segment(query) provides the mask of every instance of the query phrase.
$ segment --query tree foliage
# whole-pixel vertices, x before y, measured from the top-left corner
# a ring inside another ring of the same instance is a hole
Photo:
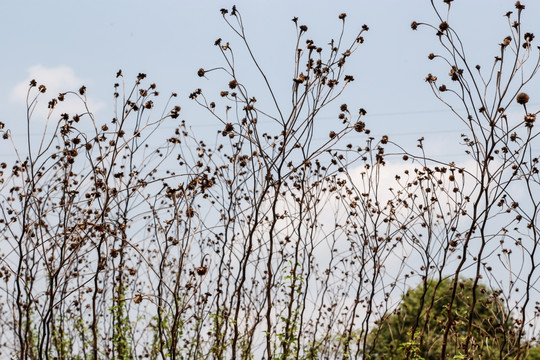
[[[415,356],[427,360],[434,360],[440,358],[448,305],[452,297],[452,279],[444,279],[440,281],[430,280],[405,293],[399,306],[396,310],[379,320],[378,325],[371,332],[371,340],[375,345],[370,355],[375,359],[409,359]],[[476,359],[498,359],[510,354],[515,354],[521,342],[515,333],[515,323],[498,291],[492,291],[480,284],[476,289],[476,304],[471,316],[471,306],[474,282],[470,279],[459,279],[452,312],[453,321],[447,346],[449,359],[464,354],[462,346],[467,335],[469,319],[472,318],[472,343],[469,357]]]

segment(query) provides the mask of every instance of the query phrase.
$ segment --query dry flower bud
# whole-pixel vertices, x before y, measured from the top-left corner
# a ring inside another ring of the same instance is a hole
[[[440,31],[443,32],[449,29],[449,24],[445,21],[443,21],[439,26]]]
[[[357,132],[362,132],[365,128],[365,123],[361,121],[357,121],[354,126],[354,130]]]
[[[437,77],[433,75],[430,73],[426,76],[425,81],[431,83],[437,81]]]
[[[534,122],[536,118],[536,114],[530,113],[526,115],[524,119],[526,123],[532,123]]]
[[[516,98],[517,103],[523,105],[525,105],[529,100],[529,96],[525,93],[519,93]]]
[[[302,73],[300,73],[300,74],[297,78],[293,79],[294,82],[298,84],[300,84],[304,82],[305,80],[305,75]]]

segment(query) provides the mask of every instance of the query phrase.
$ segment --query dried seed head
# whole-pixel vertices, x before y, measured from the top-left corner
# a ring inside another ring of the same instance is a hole
[[[344,20],[346,17],[347,16],[346,13],[342,13],[339,15],[339,19]]]
[[[202,276],[204,276],[207,272],[207,267],[203,266],[199,266],[201,267],[197,267],[196,270],[197,275]]]
[[[526,93],[519,93],[516,98],[517,103],[523,105],[524,105],[528,102],[530,98],[529,97]]]
[[[205,73],[205,70],[202,68],[200,68],[197,73],[199,77],[204,77]]]
[[[302,32],[306,32],[308,29],[309,28],[305,25],[302,25],[299,27]]]
[[[171,118],[175,119],[179,117],[179,114],[181,110],[181,107],[179,106],[175,106],[171,111],[171,115],[170,113]]]
[[[425,81],[431,83],[432,83],[436,81],[437,81],[437,77],[433,75],[430,73],[426,76]]]
[[[520,0],[519,2],[518,0],[515,4],[516,9],[521,10],[525,9],[525,6],[521,4]]]
[[[237,87],[238,83],[236,80],[231,80],[229,83],[229,88],[231,89],[235,89]]]
[[[83,85],[79,90],[80,95],[85,95],[86,89],[87,88]]]
[[[505,47],[509,45],[510,44],[512,39],[511,36],[507,36],[503,41],[501,44],[501,46]]]
[[[530,33],[528,32],[524,34],[524,37],[525,41],[530,42],[532,42],[535,37],[533,33]]]
[[[297,78],[293,79],[294,82],[298,84],[300,84],[304,82],[306,77],[305,76],[303,73],[300,73],[300,74]]]
[[[365,128],[365,123],[361,121],[357,121],[359,122],[356,122],[354,126],[354,130],[357,132],[362,132]]]
[[[449,29],[449,24],[445,21],[443,21],[439,26],[440,31],[443,32]]]
[[[536,118],[536,115],[532,113],[530,113],[526,115],[524,119],[526,123],[530,123],[529,124],[534,122]]]
[[[411,24],[411,29],[413,30],[417,30],[419,24],[415,21],[414,20]]]

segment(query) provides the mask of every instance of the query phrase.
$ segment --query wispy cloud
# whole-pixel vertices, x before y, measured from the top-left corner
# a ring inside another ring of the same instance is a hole
[[[87,79],[80,78],[71,67],[66,66],[48,67],[39,64],[29,67],[27,70],[28,76],[23,80],[15,85],[11,93],[11,100],[15,102],[24,104],[26,101],[30,80],[35,79],[38,85],[42,84],[46,86],[47,90],[45,94],[41,95],[33,113],[33,118],[44,121],[50,116],[50,112],[48,108],[48,102],[52,99],[56,97],[61,93],[69,91],[73,91],[77,92],[79,88],[87,83]],[[74,96],[68,96],[65,101],[58,103],[52,116],[58,116],[63,113],[67,113],[71,115],[77,113],[83,113],[87,111],[82,101]],[[91,95],[87,97],[87,102],[89,109],[93,112],[100,111],[106,104]],[[30,96],[31,100],[37,93],[37,89],[35,89],[35,94]]]

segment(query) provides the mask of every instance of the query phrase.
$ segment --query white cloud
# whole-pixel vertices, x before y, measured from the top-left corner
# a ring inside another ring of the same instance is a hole
[[[67,66],[48,67],[38,64],[27,69],[28,76],[14,87],[11,94],[12,101],[19,103],[25,104],[28,92],[30,81],[34,78],[38,85],[44,84],[48,90],[43,94],[39,94],[38,102],[33,113],[33,118],[44,122],[50,115],[48,104],[50,100],[56,97],[62,92],[73,91],[78,92],[79,88],[87,83],[86,79],[83,79],[77,76],[72,68]],[[87,111],[82,101],[73,95],[71,96],[66,96],[65,101],[58,103],[52,116],[54,118],[63,113],[67,113],[71,115],[78,113],[83,113]],[[104,107],[104,103],[91,96],[88,95],[87,102],[90,111],[95,112]],[[38,93],[38,88],[33,88],[29,98],[31,101]]]

